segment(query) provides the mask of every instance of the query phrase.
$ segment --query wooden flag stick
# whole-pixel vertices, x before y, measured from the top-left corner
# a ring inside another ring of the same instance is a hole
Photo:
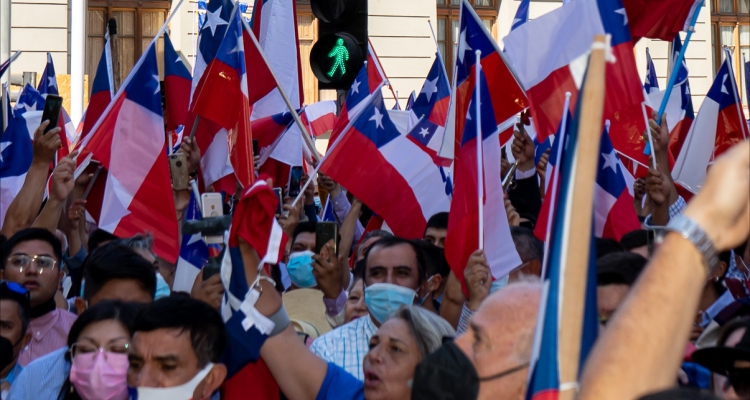
[[[573,400],[577,394],[579,364],[589,258],[590,240],[592,233],[592,225],[594,190],[597,171],[605,89],[605,53],[609,50],[605,35],[597,35],[594,39],[583,88],[579,114],[577,147],[572,171],[574,182],[569,193],[561,193],[570,200],[563,211],[569,218],[569,228],[562,239],[563,257],[563,278],[561,318],[559,349],[560,377],[560,400]]]

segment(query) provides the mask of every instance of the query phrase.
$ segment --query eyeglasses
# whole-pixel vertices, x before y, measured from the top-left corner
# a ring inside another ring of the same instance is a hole
[[[77,365],[83,368],[85,368],[93,364],[97,356],[100,352],[104,354],[105,361],[108,361],[108,356],[110,353],[119,354],[128,354],[130,345],[127,343],[118,343],[110,344],[104,347],[98,347],[90,343],[81,343],[79,342],[72,345],[69,350],[72,359],[74,359]],[[86,355],[83,357],[77,357],[82,355]]]
[[[39,270],[39,274],[43,273],[45,269],[50,270],[54,269],[57,263],[57,262],[52,256],[37,255],[31,256],[23,254],[16,254],[8,258],[8,265],[12,268],[18,268],[19,272],[23,273],[24,269],[28,267],[33,261]]]
[[[30,301],[30,294],[26,288],[20,284],[16,282],[5,280],[0,280],[0,291],[8,290],[14,293],[24,297]]]

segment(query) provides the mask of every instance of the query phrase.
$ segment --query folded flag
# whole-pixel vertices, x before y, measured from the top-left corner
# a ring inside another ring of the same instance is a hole
[[[672,169],[672,174],[674,181],[693,193],[697,193],[706,177],[707,170],[714,160],[735,144],[750,137],[734,75],[731,52],[725,49],[725,58],[708,93],[704,100],[702,105],[686,136],[685,141]]]
[[[172,288],[173,291],[181,291],[190,293],[197,276],[208,261],[209,255],[209,249],[201,234],[192,234],[194,235],[183,234],[180,250],[175,272],[174,282]],[[194,221],[202,219],[200,207],[200,201],[195,197],[195,192],[191,190],[189,203],[183,214],[183,221]]]
[[[343,186],[385,220],[396,235],[407,238],[418,238],[423,235],[427,220],[435,213],[448,210],[449,202],[439,170],[430,157],[411,141],[400,134],[388,115],[381,92],[377,90],[366,102],[358,117],[351,121],[335,142],[329,146],[329,151],[322,162],[321,171]]]
[[[0,138],[0,227],[3,224],[6,212],[11,203],[23,186],[27,172],[31,165],[33,155],[32,142],[26,128],[26,123],[23,116],[14,116],[12,110],[8,114],[7,107],[3,106],[7,126]],[[3,85],[3,103],[9,99],[7,85]]]
[[[446,132],[453,127],[454,134],[460,145],[455,147],[453,196],[450,209],[445,252],[446,258],[455,275],[463,284],[464,278],[463,273],[470,255],[479,248],[479,184],[484,186],[483,238],[485,245],[484,249],[493,279],[500,279],[522,263],[511,238],[504,203],[504,193],[501,180],[500,163],[501,155],[500,134],[516,121],[516,115],[526,107],[526,98],[524,93],[483,24],[466,0],[462,0],[460,12],[459,42],[456,55],[454,100],[455,108],[455,126],[449,117]],[[483,181],[479,182],[477,144],[481,144]],[[477,60],[475,50],[481,50],[481,70],[478,77],[475,71]],[[453,145],[453,139],[447,134],[443,145]],[[475,85],[480,85],[479,99],[476,94]],[[481,109],[481,121],[476,108],[477,102]]]
[[[135,65],[112,101],[81,145],[81,152],[78,158],[79,170],[94,158],[107,171],[106,178],[99,178],[104,187],[98,222],[98,227],[120,237],[129,237],[142,232],[150,232],[155,236],[154,252],[160,257],[172,263],[176,262],[179,251],[178,230],[168,162],[165,156],[166,148],[155,43],[153,41]],[[87,203],[87,208],[96,206]]]
[[[407,103],[405,107],[405,111],[410,111],[412,108],[416,99],[416,92],[414,91],[412,91],[407,101]]]
[[[658,81],[656,74],[655,68],[648,48],[646,50],[647,62],[647,70],[645,80],[643,87],[647,94],[658,92],[659,88]]]
[[[192,77],[187,67],[180,56],[175,50],[167,32],[164,33],[164,79],[165,101],[166,105],[165,112],[166,127],[167,131],[175,131],[179,125],[186,126],[188,119],[188,111],[192,81]]]
[[[37,91],[44,95],[48,94],[59,95],[58,85],[57,84],[55,70],[53,61],[50,53],[48,51],[47,56],[47,63],[45,69],[44,69],[39,82],[37,86]]]
[[[326,133],[330,133],[333,129],[336,121],[336,102],[333,100],[328,100],[311,104],[305,107],[300,115],[303,124],[308,128],[308,132],[314,137],[318,137]]]
[[[99,61],[92,85],[91,95],[89,101],[82,123],[81,131],[76,140],[75,147],[79,147],[80,143],[89,133],[91,129],[101,116],[115,94],[114,87],[110,41],[109,35],[107,31],[105,38],[102,54]]]

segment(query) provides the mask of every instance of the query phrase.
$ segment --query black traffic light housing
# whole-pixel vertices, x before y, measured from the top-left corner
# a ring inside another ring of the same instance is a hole
[[[310,62],[311,68],[319,83],[319,89],[339,89],[348,90],[359,71],[367,58],[368,44],[368,0],[311,0],[311,6],[313,13],[318,19],[318,39],[310,52]]]

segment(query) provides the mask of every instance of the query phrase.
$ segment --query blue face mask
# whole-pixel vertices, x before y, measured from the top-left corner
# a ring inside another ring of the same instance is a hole
[[[161,298],[170,296],[171,291],[167,283],[160,273],[156,273],[157,282],[155,296],[155,300]]]
[[[496,280],[492,282],[490,290],[490,294],[494,293],[499,290],[507,286],[508,284],[509,276],[507,275],[504,277]]]
[[[307,250],[306,251],[298,252],[290,254],[288,262],[286,266],[291,282],[295,285],[301,288],[308,288],[316,286],[317,283],[314,275],[312,266],[313,262],[312,255],[315,254],[311,251]]]
[[[380,323],[384,322],[387,318],[401,306],[413,304],[416,293],[413,289],[408,288],[389,283],[375,283],[365,288],[365,302],[371,315]]]

